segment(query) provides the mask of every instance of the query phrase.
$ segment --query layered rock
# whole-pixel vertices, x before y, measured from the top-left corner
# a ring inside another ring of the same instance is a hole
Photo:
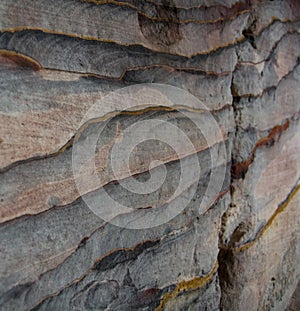
[[[85,0],[81,1],[3,0],[0,5],[0,86],[1,90],[0,131],[0,305],[3,310],[244,310],[286,310],[300,276],[299,250],[300,124],[300,65],[299,2],[293,0],[281,1],[186,1]],[[135,133],[142,140],[131,150],[127,168],[124,158]],[[95,138],[94,156],[86,155],[85,150]],[[104,214],[92,207],[94,202],[106,208]],[[116,214],[112,202],[125,208]],[[138,124],[152,124],[143,133]],[[141,185],[148,193],[134,192]]]

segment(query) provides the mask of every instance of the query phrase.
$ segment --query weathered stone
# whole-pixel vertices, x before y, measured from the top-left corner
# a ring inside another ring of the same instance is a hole
[[[116,4],[92,3],[81,1],[76,1],[76,10],[72,1],[49,1],[37,0],[33,2],[28,0],[14,2],[6,1],[1,3],[1,11],[9,12],[14,15],[14,19],[10,19],[8,15],[4,15],[1,20],[0,31],[18,31],[23,29],[38,30],[45,32],[59,34],[96,41],[113,42],[124,46],[137,45],[142,45],[153,50],[190,57],[197,54],[203,54],[211,52],[219,48],[236,43],[243,38],[242,33],[246,26],[249,16],[248,11],[243,10],[234,18],[229,18],[213,22],[197,23],[193,22],[179,23],[176,11],[171,14],[170,8],[162,7],[161,9],[171,16],[164,21],[151,20],[130,7]],[[203,33],[209,34],[202,40],[196,40]],[[25,9],[28,14],[21,14]],[[78,20],[83,21],[78,24]]]
[[[3,0],[0,6],[0,310],[9,310],[266,310],[297,310],[296,288],[300,277],[299,211],[300,149],[300,80],[299,1],[231,0],[66,0]],[[137,126],[141,123],[153,125],[145,128]],[[132,144],[136,134],[139,143]]]
[[[293,34],[288,34],[281,39],[274,50],[268,60],[257,63],[242,63],[238,66],[233,78],[233,89],[236,96],[261,96],[264,91],[273,87],[276,87],[281,80],[292,72],[297,67],[299,62],[298,60],[300,52],[300,33],[291,33]]]
[[[220,260],[222,264],[220,271],[221,287],[224,293],[222,301],[222,307],[227,310],[232,308],[236,310],[242,310],[246,304],[249,310],[285,310],[289,304],[289,300],[298,282],[300,276],[299,263],[299,253],[300,249],[299,232],[299,197],[299,184],[278,208],[274,215],[268,223],[263,234],[258,237],[258,240],[244,248],[235,248],[221,251]]]

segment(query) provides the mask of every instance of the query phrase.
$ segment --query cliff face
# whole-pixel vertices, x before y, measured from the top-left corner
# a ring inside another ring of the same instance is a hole
[[[0,310],[286,310],[300,278],[300,159],[300,2],[296,0],[277,1],[255,0],[242,1],[196,0],[107,0],[2,0],[0,4],[0,80],[1,94],[0,119]],[[297,308],[295,298],[290,308]]]

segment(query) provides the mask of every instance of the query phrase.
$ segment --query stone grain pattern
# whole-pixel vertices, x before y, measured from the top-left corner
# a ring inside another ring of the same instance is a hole
[[[300,278],[300,157],[300,2],[296,0],[142,0],[2,0],[0,6],[0,310],[224,310],[296,310],[300,308],[294,293]],[[180,204],[182,198],[192,195],[192,199],[183,211],[166,223],[152,228],[135,230],[116,226],[99,218],[87,207],[76,186],[72,166],[72,155],[77,134],[84,140],[91,138],[109,115],[111,120],[96,148],[94,171],[101,176],[101,183],[93,185],[85,196],[92,199],[106,192],[115,200],[134,209],[124,216],[129,223],[155,209],[167,209],[171,201]],[[194,146],[194,152],[187,151],[179,157],[165,144],[146,142],[132,152],[129,171],[120,167],[118,180],[108,159],[113,146],[123,138],[126,128],[141,121],[157,119],[174,125],[185,133]],[[171,106],[144,106],[127,112],[113,105],[105,106],[95,120],[90,120],[82,126],[81,121],[90,108],[111,92],[141,83],[158,83],[179,88],[195,96],[206,108],[187,102]],[[140,197],[125,189],[134,177],[136,181],[145,182],[154,174],[164,172],[166,176],[163,185],[146,196]],[[222,137],[209,144],[187,115],[206,122],[208,113],[213,116],[219,125]],[[193,155],[200,163],[200,175],[191,188],[187,187],[173,197],[181,175],[181,163],[185,163],[193,175]],[[216,193],[210,197],[205,193],[211,174],[223,170],[226,178]],[[220,153],[223,145],[226,151],[223,159],[212,163],[212,155]],[[151,167],[154,160],[161,162]]]

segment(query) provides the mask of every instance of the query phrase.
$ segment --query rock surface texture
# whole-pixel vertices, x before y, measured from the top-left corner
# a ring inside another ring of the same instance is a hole
[[[0,0],[0,310],[221,310],[225,311],[300,310],[296,292],[300,276],[300,1],[294,0]],[[73,169],[77,154],[87,150],[88,143],[99,136],[92,157],[79,157],[80,170]],[[131,151],[127,166],[123,160],[134,133],[140,141]],[[88,203],[105,206],[105,217],[100,217]],[[115,214],[110,201],[126,207],[124,212]],[[148,192],[136,194],[132,185],[144,185]],[[90,112],[100,101],[102,106],[91,114]],[[150,128],[139,128],[139,124],[153,124]],[[156,187],[155,178],[162,182]]]

